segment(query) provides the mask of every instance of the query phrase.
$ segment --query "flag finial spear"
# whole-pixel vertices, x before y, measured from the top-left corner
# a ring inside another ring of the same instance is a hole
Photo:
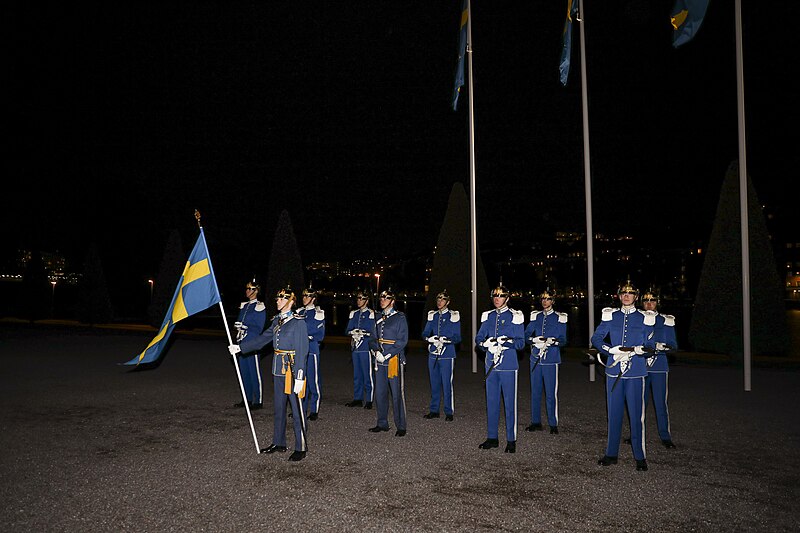
[[[194,212],[194,217],[196,218],[198,225],[199,228],[202,228],[201,221],[201,215],[199,211],[200,210],[195,209]]]

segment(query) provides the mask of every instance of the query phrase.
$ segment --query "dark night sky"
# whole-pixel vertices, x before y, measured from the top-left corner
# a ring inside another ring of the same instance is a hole
[[[150,3],[82,2],[74,6],[15,3],[9,16],[12,96],[4,101],[13,140],[4,175],[24,192],[3,208],[2,248],[23,247],[65,252],[73,262],[82,261],[89,241],[97,242],[110,270],[123,261],[131,274],[153,275],[171,229],[179,229],[187,248],[195,240],[193,209],[200,208],[215,263],[226,258],[245,264],[265,261],[281,209],[288,208],[304,262],[359,256],[402,255],[434,246],[453,182],[469,180],[467,109],[451,110],[460,0],[395,2],[180,2]],[[612,211],[622,205],[653,204],[659,233],[706,239],[725,171],[737,154],[734,3],[713,0],[698,36],[683,48],[672,49],[668,15],[673,0],[587,2],[587,54],[595,231],[623,232],[630,220]],[[530,2],[495,0],[473,4],[474,75],[479,239],[484,243],[527,239],[554,229],[585,229],[578,27],[568,87],[559,85],[558,68],[566,0]],[[745,0],[744,5],[745,90],[747,113],[748,168],[762,202],[783,215],[798,198],[796,133],[798,83],[789,24],[797,7]]]

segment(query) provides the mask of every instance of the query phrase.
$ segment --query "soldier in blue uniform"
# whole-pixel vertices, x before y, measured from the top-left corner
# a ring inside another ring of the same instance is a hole
[[[606,356],[606,391],[608,422],[608,438],[605,454],[597,463],[603,466],[617,464],[624,413],[627,408],[631,430],[631,443],[637,470],[644,471],[648,469],[645,450],[644,401],[644,385],[647,369],[645,357],[655,346],[654,336],[655,314],[649,311],[641,314],[634,304],[640,292],[628,281],[617,290],[622,308],[603,308],[601,321],[591,338],[591,344]]]
[[[292,289],[288,287],[279,291],[276,296],[276,306],[279,312],[272,320],[271,324],[258,336],[250,336],[239,344],[230,345],[229,350],[231,354],[256,352],[269,343],[273,344],[274,354],[272,371],[273,375],[274,427],[272,443],[266,448],[262,449],[261,453],[271,454],[277,452],[286,452],[287,403],[291,405],[294,423],[295,448],[288,460],[299,461],[305,457],[307,449],[305,417],[301,399],[305,396],[306,364],[309,343],[308,332],[305,321],[297,318],[292,309],[297,299]]]
[[[309,345],[309,352],[306,370],[307,392],[304,401],[304,410],[309,413],[308,418],[313,421],[317,419],[320,406],[321,394],[320,349],[320,345],[325,335],[325,311],[316,305],[317,291],[310,287],[303,290],[302,297],[303,306],[297,311],[298,317],[305,320],[308,331]]]
[[[436,296],[436,310],[429,310],[426,324],[422,333],[423,339],[428,342],[428,366],[431,388],[431,398],[429,412],[423,417],[427,419],[438,418],[441,394],[443,390],[445,421],[452,421],[454,412],[453,387],[453,374],[456,355],[455,345],[461,342],[461,330],[460,315],[458,311],[449,309],[450,298],[445,289]]]
[[[675,330],[675,316],[657,313],[658,298],[651,290],[643,294],[642,303],[643,311],[656,313],[655,320],[655,353],[647,359],[647,375],[645,381],[645,410],[646,410],[651,392],[657,419],[657,427],[662,444],[667,448],[676,448],[672,440],[668,404],[668,381],[669,369],[667,352],[677,350],[678,346]]]
[[[551,434],[558,434],[558,403],[559,367],[561,363],[560,348],[567,344],[567,314],[558,312],[553,309],[555,292],[548,289],[541,293],[540,298],[542,311],[535,310],[531,312],[530,321],[525,330],[526,343],[531,347],[530,365],[531,403],[531,424],[526,427],[526,431],[537,431],[542,429],[541,414],[542,393],[544,388],[547,417]]]
[[[375,433],[389,430],[388,418],[389,391],[392,395],[394,420],[397,429],[395,435],[401,437],[406,435],[406,418],[404,369],[406,362],[405,350],[408,340],[408,328],[405,314],[394,309],[395,293],[389,288],[381,293],[379,301],[382,311],[372,330],[368,341],[375,360],[375,397],[377,416],[377,425],[368,430]]]
[[[237,331],[236,338],[237,344],[249,336],[254,337],[259,335],[263,330],[266,322],[266,305],[257,299],[261,287],[254,279],[246,284],[245,295],[248,299],[240,304],[238,317],[234,325]],[[249,355],[239,354],[239,368],[245,395],[251,409],[259,409],[263,408],[262,389],[262,377],[260,365],[260,353],[247,354]],[[234,405],[238,407],[245,407],[244,400]]]
[[[353,401],[344,404],[349,407],[364,406],[365,409],[372,409],[374,385],[368,339],[375,325],[375,312],[368,307],[370,295],[365,291],[359,290],[356,294],[356,309],[350,312],[346,332],[351,338],[352,361],[354,377],[353,381],[354,385]]]
[[[487,439],[479,445],[482,450],[499,447],[499,421],[501,398],[505,408],[505,420],[507,444],[505,452],[514,454],[516,450],[517,424],[518,351],[525,347],[524,326],[524,316],[522,312],[509,308],[507,304],[510,294],[506,287],[500,285],[491,291],[494,309],[482,313],[481,324],[474,341],[479,349],[485,353],[485,379],[487,410]]]

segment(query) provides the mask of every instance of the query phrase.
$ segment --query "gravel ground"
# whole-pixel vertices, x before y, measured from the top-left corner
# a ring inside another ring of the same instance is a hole
[[[231,407],[238,399],[238,384],[222,338],[179,334],[160,368],[137,373],[119,365],[146,347],[151,333],[2,325],[0,329],[0,385],[2,425],[0,469],[3,531],[255,531],[296,530],[335,531],[797,531],[800,493],[800,431],[796,411],[800,401],[799,370],[754,367],[751,392],[744,392],[741,367],[676,363],[670,375],[670,408],[675,449],[665,449],[658,440],[652,406],[647,419],[648,472],[637,472],[630,450],[623,446],[617,466],[602,467],[595,464],[605,448],[606,424],[603,376],[592,383],[577,354],[562,364],[560,374],[560,435],[524,432],[530,416],[527,361],[521,364],[517,454],[503,454],[503,449],[479,450],[486,428],[482,373],[472,373],[468,354],[461,355],[455,371],[456,421],[424,420],[430,393],[423,349],[412,349],[406,370],[407,436],[366,431],[376,423],[375,411],[343,406],[352,397],[352,369],[346,344],[330,342],[323,349],[323,402],[318,421],[309,422],[309,454],[299,463],[287,462],[288,454],[258,455],[245,411]],[[252,415],[260,446],[270,444],[272,428],[271,404]],[[293,442],[291,424],[287,433],[290,450]]]

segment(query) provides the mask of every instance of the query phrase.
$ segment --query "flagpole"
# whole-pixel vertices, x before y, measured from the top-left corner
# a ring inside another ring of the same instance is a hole
[[[741,0],[735,0],[736,53],[737,101],[738,127],[739,173],[739,182],[741,222],[743,319],[743,353],[744,375],[744,391],[751,391],[751,330],[750,297],[749,232],[748,207],[748,194],[745,131],[743,72],[742,28],[741,7]]]
[[[472,348],[472,372],[477,374],[477,354],[473,344],[477,334],[477,248],[476,225],[476,186],[474,132],[474,113],[472,51],[471,26],[471,2],[467,0],[467,45],[466,49],[468,70],[468,102],[470,161],[470,230],[471,238],[470,242],[471,258],[471,298],[472,336],[469,344]]]
[[[585,36],[585,24],[584,1],[580,0],[577,20],[580,25],[581,77],[583,123],[583,144],[584,160],[586,224],[588,295],[588,316],[589,346],[591,349],[591,338],[595,328],[593,248],[592,202],[589,131],[588,110],[588,97],[586,67]],[[595,382],[596,365],[593,361],[589,363],[589,382]]]
[[[250,426],[257,454],[261,453],[253,422],[248,400],[244,389],[237,358],[235,355],[231,355],[234,363],[235,369],[248,419]],[[218,303],[220,309],[221,315],[228,341],[229,346],[233,344],[231,333],[225,316],[225,312],[221,297]],[[205,242],[203,230],[200,220],[201,216],[199,211],[196,209],[194,214],[198,224],[199,229]],[[208,257],[208,262],[213,274],[213,269],[209,251],[207,245],[205,246]],[[257,355],[252,356],[257,358]]]

